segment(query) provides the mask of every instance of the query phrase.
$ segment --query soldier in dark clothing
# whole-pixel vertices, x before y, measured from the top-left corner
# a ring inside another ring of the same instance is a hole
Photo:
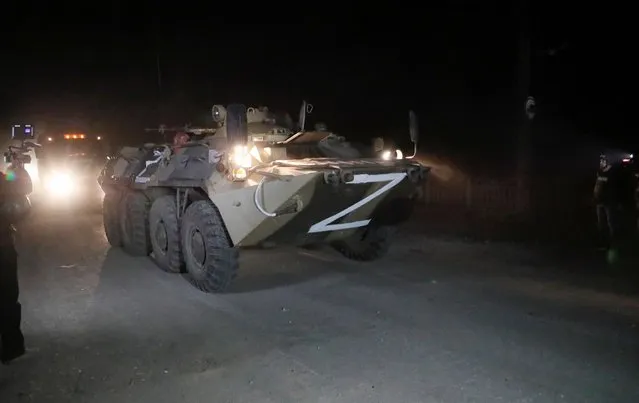
[[[617,238],[619,228],[618,221],[620,213],[621,205],[617,169],[613,166],[606,155],[600,155],[600,162],[594,189],[594,197],[596,205],[597,221],[599,230],[606,243],[610,246]]]
[[[594,192],[599,232],[605,245],[611,247],[618,246],[618,241],[621,241],[624,235],[630,235],[630,228],[629,224],[634,208],[633,194],[635,187],[633,172],[627,162],[627,158],[622,157],[626,154],[610,152],[600,156],[600,162]]]
[[[637,173],[636,175],[635,173],[636,180],[635,195],[634,193],[635,203],[635,207],[637,212],[639,213],[639,173]],[[637,230],[639,233],[639,218],[638,216],[637,226]]]
[[[639,235],[639,172],[634,171],[634,183],[633,181],[634,188],[634,200],[633,198],[634,205],[634,209],[636,222],[635,233],[637,235]]]
[[[0,335],[1,339],[0,350],[0,361],[5,364],[25,354],[25,346],[24,337],[21,330],[21,306],[18,301],[19,293],[17,266],[17,255],[14,242],[14,228],[12,224],[23,215],[28,207],[28,200],[26,196],[32,192],[32,184],[28,173],[22,167],[14,170],[8,170],[6,174],[0,172]]]

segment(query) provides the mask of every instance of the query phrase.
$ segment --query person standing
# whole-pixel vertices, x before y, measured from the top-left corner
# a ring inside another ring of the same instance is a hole
[[[607,155],[601,154],[599,162],[599,168],[597,174],[594,190],[594,199],[596,204],[597,224],[603,246],[609,247],[613,246],[618,238],[619,227],[618,222],[621,205],[620,204],[617,179],[615,170],[610,160]]]
[[[639,237],[639,173],[635,173],[635,181],[634,200],[635,204],[636,224],[636,233]]]
[[[0,172],[0,342],[0,360],[4,365],[25,354],[25,342],[21,327],[21,305],[19,301],[19,289],[17,259],[17,254],[14,241],[15,228],[13,224],[24,215],[30,206],[27,196],[32,190],[32,181],[23,166],[7,170],[6,174]]]

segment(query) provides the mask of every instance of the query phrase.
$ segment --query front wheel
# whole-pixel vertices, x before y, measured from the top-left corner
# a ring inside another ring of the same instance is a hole
[[[178,273],[182,271],[183,264],[177,208],[175,196],[167,195],[154,200],[149,213],[149,221],[150,239],[155,262],[162,270],[173,273]]]
[[[237,274],[239,265],[239,254],[237,249],[233,248],[219,212],[209,201],[196,201],[188,207],[182,218],[181,225],[181,233],[182,249],[187,273],[186,277],[194,286],[202,291],[210,293],[224,291],[231,283]]]
[[[133,256],[148,256],[151,250],[148,227],[149,200],[142,192],[130,191],[125,194],[120,206],[120,222],[122,237],[123,249],[129,254]]]
[[[114,192],[105,193],[103,200],[102,215],[103,213],[103,223],[106,237],[110,245],[114,247],[118,247],[122,246],[122,235],[120,225],[120,218],[119,214],[120,208],[119,206],[121,199],[120,193]]]
[[[390,247],[391,239],[395,232],[395,228],[389,226],[369,227],[357,232],[351,238],[336,242],[332,245],[336,250],[349,259],[359,261],[371,261],[379,259],[386,255]]]

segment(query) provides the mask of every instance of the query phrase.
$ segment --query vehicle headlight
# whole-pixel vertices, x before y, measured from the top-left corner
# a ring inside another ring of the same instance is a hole
[[[74,190],[74,184],[73,179],[70,174],[66,173],[54,173],[47,179],[46,184],[46,189],[51,192],[57,194],[62,194],[70,192]]]
[[[252,165],[252,157],[250,154],[246,145],[238,145],[233,148],[233,152],[230,156],[231,172],[233,180],[238,181],[243,181],[247,179],[248,175],[248,170]]]
[[[248,147],[244,145],[238,145],[234,147],[232,156],[232,163],[237,167],[246,168],[250,168],[252,164],[252,158],[248,150]]]
[[[381,158],[384,160],[390,160],[394,158],[400,160],[398,159],[403,159],[403,154],[401,150],[397,149],[396,148],[394,155],[393,154],[390,150],[386,150],[382,152]]]

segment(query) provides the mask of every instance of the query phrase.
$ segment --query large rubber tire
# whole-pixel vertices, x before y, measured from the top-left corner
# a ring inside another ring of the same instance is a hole
[[[119,212],[120,210],[121,194],[117,192],[106,193],[103,199],[102,211],[105,234],[110,245],[114,247],[122,247],[122,237]]]
[[[130,191],[125,194],[120,205],[120,225],[122,236],[122,240],[124,251],[133,256],[148,256],[151,251],[151,246],[148,227],[149,227],[148,217],[150,206],[150,202],[143,193],[135,191]]]
[[[239,264],[239,253],[237,249],[233,248],[220,215],[216,208],[208,201],[196,201],[188,207],[181,220],[181,231],[182,249],[187,273],[186,277],[191,284],[202,291],[209,293],[222,292],[227,289],[237,275]]]
[[[179,273],[183,271],[184,263],[181,248],[180,232],[177,211],[176,199],[174,195],[167,195],[159,198],[154,201],[149,212],[149,231],[154,260],[159,267],[166,272],[175,273]]]
[[[335,242],[332,246],[344,256],[349,259],[359,261],[371,261],[379,259],[386,255],[390,247],[391,239],[395,233],[395,227],[382,226],[380,227],[368,227],[361,231],[358,231],[352,238]]]

